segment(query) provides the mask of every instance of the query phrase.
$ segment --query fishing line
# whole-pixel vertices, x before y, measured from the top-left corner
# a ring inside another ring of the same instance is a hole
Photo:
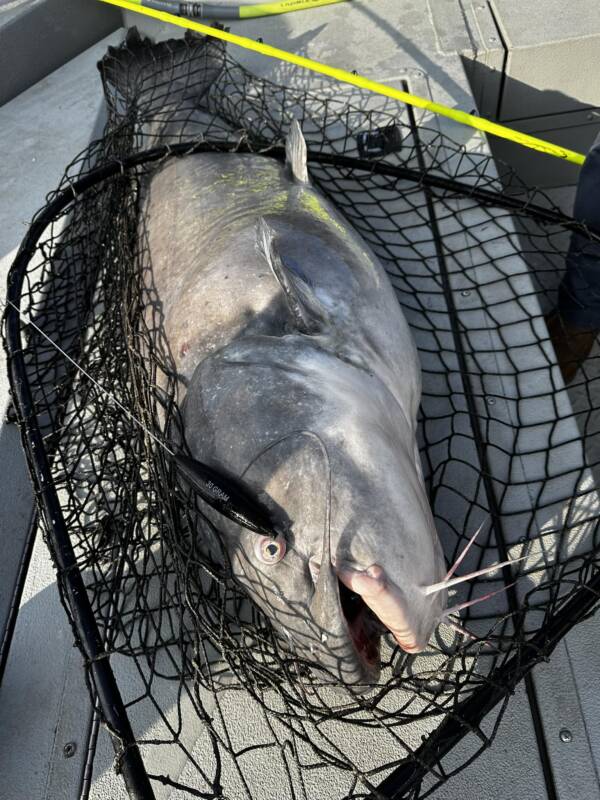
[[[235,497],[235,491],[246,487],[235,487],[228,481],[224,482],[218,471],[196,460],[175,452],[157,436],[130,410],[73,358],[14,303],[10,299],[0,303],[5,309],[8,305],[15,310],[24,324],[29,325],[96,387],[100,393],[107,397],[122,411],[147,435],[172,458],[180,471],[210,506],[220,513],[251,531],[274,537],[282,534],[280,527],[265,516],[266,508],[256,498],[242,497]],[[241,474],[240,479],[244,477],[252,465],[266,452],[290,437],[300,433],[316,438],[324,452],[329,471],[329,496],[326,515],[326,525],[330,527],[331,483],[331,467],[327,450],[318,435],[310,431],[294,431],[276,442],[271,443],[255,457]],[[207,496],[206,491],[207,482],[211,496]]]
[[[33,321],[26,315],[10,300],[7,300],[1,304],[6,308],[8,304],[17,312],[23,323],[32,327],[45,339],[66,359],[81,373],[89,380],[90,380],[99,391],[110,399],[156,443],[166,451],[171,457],[175,458],[176,454],[161,440],[151,431],[125,406],[108,390],[97,381],[79,364]]]
[[[175,452],[149,429],[121,402],[95,379],[17,306],[8,298],[2,305],[8,305],[16,311],[23,323],[32,327],[97,388],[99,392],[111,400],[145,433],[168,454],[181,474],[206,503],[222,515],[253,532],[274,538],[280,534],[279,527],[268,509],[240,479],[230,476],[213,466],[208,465],[184,454]]]

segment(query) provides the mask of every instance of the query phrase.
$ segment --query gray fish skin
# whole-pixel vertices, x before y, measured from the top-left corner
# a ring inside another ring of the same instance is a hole
[[[416,442],[416,422],[421,386],[417,351],[391,284],[372,250],[325,198],[305,181],[296,162],[296,173],[272,159],[256,155],[198,154],[168,161],[152,178],[142,205],[144,245],[148,248],[162,322],[177,372],[188,386],[183,408],[186,441],[194,457],[242,477],[284,517],[288,526],[286,555],[277,563],[264,562],[265,539],[225,520],[220,522],[236,577],[298,655],[318,665],[326,679],[360,687],[378,678],[377,641],[365,603],[376,611],[387,603],[398,618],[392,629],[404,649],[415,653],[426,646],[445,604],[445,592],[426,597],[419,588],[442,580],[446,570],[425,490]],[[339,575],[348,566],[360,574],[375,564],[384,569],[379,599],[359,601],[356,619],[342,609]]]

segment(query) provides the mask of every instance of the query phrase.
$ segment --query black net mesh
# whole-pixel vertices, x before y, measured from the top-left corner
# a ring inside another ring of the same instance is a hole
[[[411,786],[411,797],[424,797],[491,743],[504,703],[483,721],[465,713],[465,702],[498,681],[498,671],[511,660],[517,667],[499,688],[508,697],[526,665],[545,655],[543,632],[575,590],[597,574],[597,542],[598,354],[595,349],[566,391],[543,318],[554,306],[569,237],[568,227],[532,211],[535,205],[551,208],[543,197],[527,193],[509,173],[500,176],[488,155],[471,152],[387,101],[339,96],[336,86],[313,95],[260,80],[231,59],[220,45],[189,37],[155,47],[151,61],[142,59],[143,44],[134,37],[104,58],[103,71],[109,114],[104,135],[75,160],[38,220],[41,236],[24,272],[20,307],[84,369],[78,369],[30,325],[20,333],[33,408],[17,408],[21,420],[42,430],[50,477],[100,632],[157,797],[178,786],[177,797],[278,798],[369,797],[397,765],[422,764],[425,772]],[[479,525],[485,526],[459,569],[468,573],[505,558],[527,556],[515,568],[456,586],[456,604],[503,588],[518,576],[518,584],[461,613],[467,635],[441,624],[425,653],[412,657],[386,639],[380,681],[361,697],[342,686],[322,685],[307,663],[289,653],[231,576],[219,537],[194,495],[175,480],[172,464],[155,439],[131,418],[157,434],[178,423],[178,388],[158,318],[144,313],[151,301],[148,255],[138,234],[140,189],[164,158],[186,157],[164,150],[130,164],[132,156],[163,145],[253,151],[276,157],[292,118],[299,119],[309,147],[311,179],[372,246],[388,272],[417,343],[423,372],[420,451],[434,517],[450,565]],[[473,735],[460,755],[424,757],[422,745],[448,719],[460,720]],[[111,177],[96,180],[49,220],[48,208],[59,192],[116,159],[124,164]],[[40,492],[40,466],[28,451]],[[126,64],[125,78],[114,66]]]

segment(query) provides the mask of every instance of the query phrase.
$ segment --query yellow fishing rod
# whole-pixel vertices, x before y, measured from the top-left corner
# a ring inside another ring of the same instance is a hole
[[[348,0],[281,0],[277,2],[236,5],[225,5],[221,3],[187,2],[179,2],[175,0],[130,0],[135,4],[148,8],[191,18],[228,19],[247,19],[288,13],[350,1]]]
[[[446,106],[332,66],[217,28],[206,25],[190,19],[185,19],[175,14],[142,4],[142,0],[99,0],[106,3],[143,14],[166,23],[195,31],[277,60],[283,61],[371,92],[382,95],[425,110],[478,130],[581,166],[585,159],[584,155],[480,117]],[[263,4],[262,8],[280,6],[282,13],[293,10],[294,1],[301,9],[303,0],[284,0],[284,2]],[[314,0],[311,7],[328,5],[332,0]],[[249,6],[247,10],[258,9],[262,6]],[[158,4],[166,0],[146,0]],[[308,8],[311,0],[306,0],[304,7]]]

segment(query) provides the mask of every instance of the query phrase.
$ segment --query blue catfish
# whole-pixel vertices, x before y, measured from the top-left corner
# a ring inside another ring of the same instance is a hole
[[[379,632],[383,624],[407,653],[422,651],[444,611],[445,589],[427,594],[423,588],[443,582],[446,569],[424,485],[415,435],[422,382],[416,348],[391,284],[372,250],[308,179],[305,141],[296,121],[287,137],[287,164],[256,154],[202,153],[168,161],[155,172],[146,190],[142,214],[153,282],[175,368],[186,386],[183,415],[186,442],[194,458],[237,476],[285,518],[284,532],[272,540],[223,519],[221,526],[236,579],[287,640],[291,649],[336,681],[359,685],[376,679],[379,662]]]

